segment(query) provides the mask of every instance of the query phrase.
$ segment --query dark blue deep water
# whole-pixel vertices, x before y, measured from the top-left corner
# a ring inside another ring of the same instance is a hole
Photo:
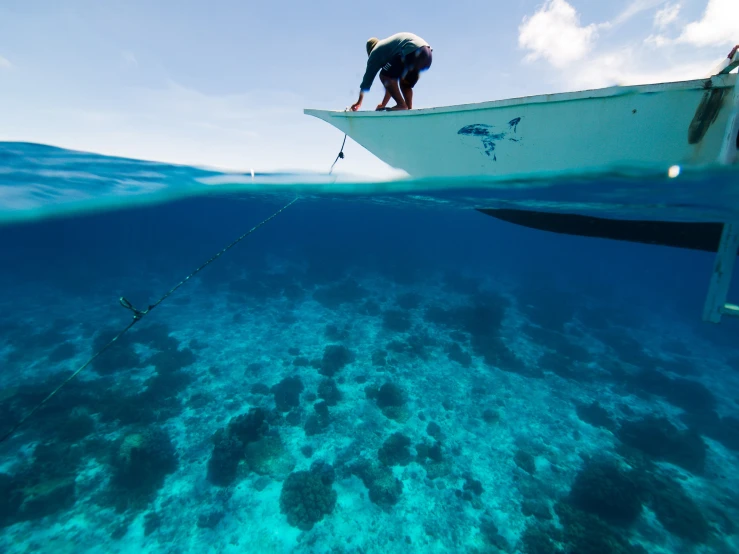
[[[439,189],[418,198],[406,191],[321,194],[314,183],[302,190],[287,176],[265,176],[262,188],[162,195],[144,206],[161,181],[173,186],[212,174],[191,169],[130,167],[127,182],[100,157],[63,175],[58,164],[79,163],[78,154],[6,144],[0,178],[0,390],[0,432],[4,434],[132,320],[119,297],[144,310],[216,252],[296,197],[301,199],[201,271],[137,323],[0,445],[0,552],[463,552],[550,553],[737,552],[739,539],[739,321],[700,322],[714,257],[711,253],[546,233],[498,221],[472,209],[484,200],[523,201],[524,192]],[[735,214],[736,175],[717,172],[704,181],[722,200],[685,188],[672,191],[677,220],[698,214]],[[613,210],[628,179],[614,176],[599,198]],[[578,183],[564,186],[569,204],[582,199],[593,212],[598,200]],[[645,210],[654,210],[659,184],[638,194]],[[92,200],[69,209],[49,209],[82,192]],[[106,187],[126,186],[137,202],[110,187],[95,193],[93,176]],[[527,196],[555,200],[556,189]],[[732,298],[739,300],[736,275]],[[39,174],[39,163],[54,170]]]

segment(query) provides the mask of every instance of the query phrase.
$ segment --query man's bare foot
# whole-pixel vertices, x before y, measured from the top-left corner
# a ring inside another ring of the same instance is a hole
[[[399,111],[408,110],[409,108],[405,105],[397,105],[385,109],[388,111]]]

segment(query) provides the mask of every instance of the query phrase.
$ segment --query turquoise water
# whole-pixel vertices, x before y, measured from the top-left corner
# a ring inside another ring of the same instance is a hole
[[[603,174],[551,175],[508,181],[407,180],[360,184],[345,176],[232,173],[107,157],[30,144],[0,143],[0,435],[9,430],[133,319],[118,302],[123,295],[139,310],[153,304],[204,261],[296,197],[300,199],[186,282],[51,399],[0,446],[0,552],[291,552],[726,553],[739,551],[739,321],[703,324],[699,318],[713,263],[712,253],[555,234],[514,226],[474,211],[480,207],[520,207],[642,219],[724,221],[739,217],[739,172],[707,167],[668,178],[667,168],[612,168]]]
[[[376,182],[322,174],[257,173],[227,173],[211,170],[78,152],[37,144],[0,142],[0,224],[105,209],[114,209],[160,203],[188,197],[230,193],[266,195],[341,197],[383,202],[415,203],[419,205],[472,208],[479,207],[517,207],[628,218],[693,221],[725,221],[739,218],[739,169],[718,166],[680,171],[676,178],[668,177],[668,167],[612,167],[600,172],[534,175],[517,178],[410,179]]]

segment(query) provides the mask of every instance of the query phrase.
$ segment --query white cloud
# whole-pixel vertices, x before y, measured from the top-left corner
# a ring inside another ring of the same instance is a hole
[[[662,4],[665,0],[633,0],[626,8],[623,12],[622,12],[611,22],[603,24],[604,26],[619,25],[623,23],[644,11],[650,10]]]
[[[654,26],[660,29],[663,29],[676,21],[679,15],[681,8],[681,4],[669,4],[656,12],[654,18]]]
[[[615,85],[635,85],[697,79],[704,77],[721,59],[709,56],[705,58],[676,62],[664,56],[650,56],[641,50],[642,46],[632,45],[619,49],[605,52],[590,58],[567,72],[566,81],[568,88],[583,89],[598,88]]]
[[[687,24],[677,41],[686,43],[696,46],[715,46],[736,44],[739,40],[739,0],[709,0],[701,20]]]
[[[0,69],[9,69],[13,67],[10,61],[5,58],[2,56],[0,56]]]
[[[124,66],[132,68],[138,68],[139,64],[133,52],[129,51],[122,51],[121,54]]]
[[[524,18],[519,28],[519,46],[530,51],[526,57],[526,61],[533,61],[543,58],[547,60],[556,67],[561,68],[584,57],[591,50],[593,42],[597,33],[597,26],[593,24],[586,26],[581,26],[579,16],[574,7],[564,0],[548,0],[534,15]]]
[[[662,0],[634,0],[612,20],[583,26],[575,8],[564,0],[549,0],[534,15],[525,18],[519,29],[519,44],[529,50],[525,60],[546,59],[558,70],[554,75],[553,85],[561,90],[578,90],[620,85],[646,84],[704,78],[721,59],[714,47],[701,52],[696,46],[713,46],[723,44],[735,44],[739,39],[739,0],[708,0],[705,12],[700,20],[683,27],[679,38],[670,37],[666,30],[678,28],[681,12],[681,3]],[[596,35],[602,31],[612,35],[614,28],[644,12],[642,19],[653,18],[654,33],[644,38],[632,37],[614,47],[602,39],[595,45]],[[673,48],[660,48],[669,45]]]
[[[645,44],[659,48],[666,46],[674,42],[673,40],[661,34],[655,35],[649,35],[645,40]]]

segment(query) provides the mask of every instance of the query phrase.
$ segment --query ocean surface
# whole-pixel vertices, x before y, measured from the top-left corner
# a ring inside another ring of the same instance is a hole
[[[739,551],[739,320],[703,324],[701,314],[715,256],[707,252],[554,234],[505,223],[476,211],[481,207],[520,207],[624,218],[720,222],[739,219],[739,172],[715,167],[668,173],[666,168],[611,168],[606,174],[548,175],[511,180],[358,182],[346,176],[234,173],[101,156],[34,144],[0,143],[0,435],[6,435],[93,355],[103,351],[0,444],[0,553],[119,553],[518,553],[527,554],[734,553]],[[156,303],[204,262],[285,206],[280,212]],[[729,299],[739,302],[739,274]]]

